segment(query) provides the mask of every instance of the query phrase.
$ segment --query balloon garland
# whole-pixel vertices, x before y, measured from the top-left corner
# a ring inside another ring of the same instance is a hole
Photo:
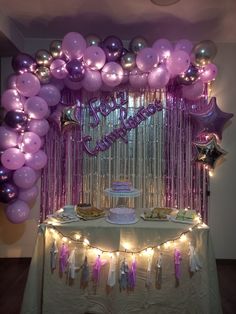
[[[6,210],[6,216],[13,223],[21,223],[29,217],[30,205],[36,198],[38,194],[38,190],[35,184],[40,175],[40,171],[47,164],[47,157],[42,148],[44,140],[49,128],[48,118],[57,115],[61,118],[63,106],[61,91],[65,88],[75,91],[82,89],[92,93],[100,90],[105,91],[111,91],[119,86],[128,85],[131,90],[149,89],[153,90],[167,88],[175,84],[179,88],[180,96],[190,100],[195,100],[202,96],[204,89],[204,85],[214,80],[217,74],[217,68],[213,61],[217,51],[216,45],[211,40],[204,40],[194,46],[188,39],[179,40],[174,46],[168,39],[157,39],[150,48],[143,37],[136,37],[130,41],[129,45],[125,48],[121,40],[115,36],[110,36],[102,40],[97,35],[91,35],[84,38],[81,34],[74,32],[67,33],[62,41],[56,40],[52,41],[48,50],[42,49],[38,50],[33,57],[25,53],[20,53],[12,59],[12,67],[15,73],[8,78],[8,88],[2,95],[1,102],[5,112],[3,124],[0,128],[0,144],[1,154],[0,177],[0,201],[9,204]],[[232,115],[222,112],[215,104],[206,112],[193,114],[192,118],[200,131],[215,133],[221,138],[222,129],[225,123]],[[67,124],[66,117],[75,124],[72,108],[63,115],[62,123]],[[211,158],[211,166],[215,163]],[[217,126],[213,127],[217,120]]]

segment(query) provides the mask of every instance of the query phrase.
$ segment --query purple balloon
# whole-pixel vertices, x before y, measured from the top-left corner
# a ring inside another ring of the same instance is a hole
[[[86,48],[86,42],[83,36],[79,33],[73,32],[69,32],[71,33],[66,34],[62,42],[62,52],[70,59],[78,59],[82,57]]]
[[[106,61],[106,56],[104,52],[100,47],[96,46],[89,46],[85,51],[83,59],[87,67],[88,67],[93,70],[100,70],[104,65]]]
[[[36,180],[36,174],[34,170],[30,167],[26,166],[24,166],[19,169],[16,170],[13,175],[13,180],[15,184],[19,187],[23,189],[28,189],[32,187],[35,184]]]
[[[182,73],[186,71],[189,67],[190,63],[190,58],[188,54],[185,51],[177,50],[173,52],[172,52],[170,57],[167,59],[166,64],[167,68],[170,73],[172,77]]]
[[[29,55],[24,53],[20,53],[13,57],[12,62],[12,67],[15,72],[19,73],[30,72],[34,72],[36,69],[36,65],[35,60]]]
[[[106,63],[102,70],[102,72],[101,74],[103,82],[107,85],[113,87],[117,86],[122,82],[123,76],[123,69],[118,63],[114,62],[110,62]]]
[[[184,51],[188,54],[190,55],[191,51],[192,51],[193,45],[189,40],[185,39],[180,39],[182,40],[179,40],[176,44],[174,49],[176,50],[180,50]]]
[[[35,133],[31,132],[25,132],[20,138],[19,140],[21,143],[22,148],[24,152],[29,153],[35,153],[40,149],[41,145],[41,140],[39,136]]]
[[[68,77],[71,81],[76,82],[80,82],[84,78],[85,72],[85,67],[82,61],[81,60],[73,59],[75,60],[71,60],[68,64],[67,62],[66,68],[68,72]]]
[[[129,80],[130,84],[133,88],[138,89],[142,88],[147,87],[148,79],[148,74],[146,73],[144,73],[137,68],[135,68],[130,72],[129,76]]]
[[[28,189],[21,189],[19,190],[18,199],[23,201],[27,203],[31,203],[31,202],[35,201],[35,200],[38,195],[38,188],[35,184],[32,188]]]
[[[191,100],[195,100],[199,98],[203,94],[204,88],[204,82],[203,84],[202,80],[198,79],[194,84],[187,86],[187,85],[182,87],[182,93],[184,98]]]
[[[5,111],[16,110],[23,110],[22,98],[19,94],[15,89],[8,89],[2,94],[1,101],[2,106],[7,110]]]
[[[159,89],[164,88],[167,84],[170,78],[170,75],[165,65],[160,65],[156,68],[155,68],[149,73],[148,78],[148,82],[149,86],[153,89]]]
[[[24,112],[14,111],[8,111],[4,119],[4,122],[10,127],[18,131],[22,131],[26,129],[25,128],[27,124],[28,120],[28,116]]]
[[[107,62],[113,61],[117,61],[121,56],[123,48],[123,46],[122,42],[118,37],[114,36],[107,36],[102,43],[102,47],[105,53]]]
[[[5,203],[9,203],[17,198],[18,194],[18,190],[16,186],[14,184],[7,182],[0,184],[0,202]]]
[[[156,51],[152,48],[144,48],[138,52],[136,60],[137,67],[143,72],[149,72],[157,63],[157,55]]]
[[[56,59],[51,63],[50,68],[51,73],[55,78],[60,79],[64,79],[67,75],[68,73],[66,67],[66,62],[64,60],[60,59]]]
[[[2,183],[6,182],[10,180],[12,176],[12,171],[6,168],[2,165],[0,165],[0,182]]]
[[[35,170],[39,170],[43,168],[44,168],[47,163],[47,156],[44,151],[40,150],[33,154],[26,154],[25,158],[26,160],[25,164]]]
[[[169,40],[165,39],[159,39],[154,42],[152,47],[156,52],[158,56],[160,62],[161,62],[166,59],[170,56],[173,50],[173,47]]]
[[[11,129],[3,126],[0,126],[0,149],[5,149],[16,146],[17,144],[18,136],[16,132],[13,132],[15,131]]]
[[[5,210],[6,215],[9,221],[15,224],[21,223],[28,219],[30,210],[29,206],[23,201],[19,200],[16,200],[16,201],[9,205]]]
[[[37,119],[41,119],[45,117],[48,112],[48,106],[46,102],[43,98],[36,96],[35,96],[28,99],[25,104],[25,110],[28,114],[30,118]]]
[[[216,78],[218,71],[216,65],[212,63],[210,63],[205,66],[204,65],[203,71],[204,72],[200,73],[200,77],[201,79],[204,83],[207,82],[214,80]]]
[[[47,85],[43,85],[40,90],[38,96],[42,98],[47,102],[48,106],[54,106],[58,104],[61,98],[61,94],[57,87],[56,87],[51,84],[45,84]]]
[[[24,165],[25,161],[25,157],[23,153],[17,148],[10,148],[6,150],[5,150],[1,156],[1,161],[3,166],[8,169],[13,170],[19,169],[20,168]]]
[[[24,73],[20,75],[19,75],[16,82],[16,87],[17,89],[20,94],[26,97],[31,97],[37,95],[40,89],[40,83],[38,79],[34,74],[28,73]]]
[[[99,71],[98,71],[87,69],[85,73],[85,76],[82,82],[83,87],[88,91],[93,92],[97,91],[101,88],[102,82],[101,75]]]
[[[190,64],[189,68],[182,74],[178,77],[177,82],[180,84],[186,85],[190,85],[192,84],[198,79],[199,75],[198,69],[194,64]]]
[[[28,126],[28,130],[35,133],[41,137],[45,136],[48,132],[50,127],[48,121],[45,119],[33,119],[29,122]]]

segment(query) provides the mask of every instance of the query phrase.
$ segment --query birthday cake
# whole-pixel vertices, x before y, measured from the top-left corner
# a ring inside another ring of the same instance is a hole
[[[115,181],[112,183],[112,187],[111,188],[113,192],[130,192],[132,190],[132,186],[131,182],[127,181],[122,181],[123,180],[119,181]]]
[[[135,211],[133,208],[118,207],[116,208],[112,208],[109,210],[108,217],[107,217],[109,221],[115,224],[130,224],[136,222],[136,218]]]

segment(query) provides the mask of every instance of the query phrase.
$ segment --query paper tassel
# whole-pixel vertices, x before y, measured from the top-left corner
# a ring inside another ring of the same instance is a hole
[[[65,272],[67,268],[67,264],[68,260],[69,252],[68,246],[64,243],[63,243],[60,249],[59,256],[59,270],[60,274],[63,274]]]
[[[189,269],[190,273],[192,273],[196,272],[200,270],[202,266],[200,262],[199,258],[196,252],[196,250],[193,245],[190,244],[189,249]]]
[[[156,289],[161,289],[162,283],[162,253],[160,253],[157,263],[156,270]]]
[[[127,263],[124,257],[124,260],[121,262],[120,269],[119,279],[120,291],[124,290],[128,288],[128,282],[129,268]]]
[[[134,290],[136,283],[136,270],[137,266],[135,257],[133,257],[132,263],[130,268],[129,268],[128,285],[129,290],[132,291]]]
[[[148,289],[150,289],[152,283],[151,276],[151,268],[153,255],[149,255],[148,258],[147,272],[146,277],[145,287]]]
[[[52,272],[56,269],[57,259],[58,248],[57,247],[56,240],[54,240],[50,249],[50,264],[51,272]]]
[[[75,249],[73,249],[70,254],[69,258],[68,259],[68,278],[73,280],[74,278],[75,280],[75,273],[76,269],[77,269],[79,268],[75,266]]]
[[[106,261],[104,260],[102,261],[100,257],[100,255],[97,256],[99,257],[97,257],[93,266],[92,275],[92,279],[93,283],[94,291],[96,294],[96,289],[98,285],[100,277],[101,267],[106,264]]]
[[[81,289],[86,289],[87,285],[88,287],[89,277],[89,269],[87,256],[85,256],[84,261],[81,267],[82,272],[81,270],[80,286]]]
[[[175,277],[176,281],[175,286],[178,287],[179,285],[180,276],[180,272],[181,256],[180,251],[177,249],[175,249],[174,252],[174,257],[175,273]]]
[[[116,258],[113,256],[111,256],[110,261],[108,276],[107,283],[107,288],[108,286],[107,292],[109,293],[112,287],[113,288],[115,286],[116,280]]]

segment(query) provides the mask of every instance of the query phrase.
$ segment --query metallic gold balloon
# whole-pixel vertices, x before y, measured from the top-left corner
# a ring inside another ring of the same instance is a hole
[[[88,35],[86,38],[87,45],[88,47],[91,46],[99,46],[101,42],[101,40],[98,36],[94,35]]]
[[[51,76],[51,74],[49,68],[48,68],[44,66],[40,66],[40,68],[39,66],[35,73],[39,80],[42,84],[46,84],[49,83]]]
[[[195,64],[201,66],[203,66],[209,63],[213,60],[217,53],[217,48],[214,42],[210,40],[206,40],[202,41],[196,45],[195,45],[193,49],[193,53],[195,57]]]
[[[38,65],[43,66],[50,66],[51,63],[53,59],[51,54],[46,50],[45,50],[41,49],[43,50],[38,50],[36,53],[35,58]]]
[[[62,44],[62,41],[59,40],[55,40],[51,42],[50,45],[50,52],[53,58],[59,58],[62,54],[61,48]]]
[[[147,47],[147,43],[145,39],[142,37],[136,37],[132,39],[130,43],[129,47],[132,52],[136,54],[142,49],[146,47]]]
[[[136,57],[134,53],[128,52],[122,56],[121,59],[121,64],[123,68],[123,69],[127,70],[131,70],[135,68],[136,64]]]

